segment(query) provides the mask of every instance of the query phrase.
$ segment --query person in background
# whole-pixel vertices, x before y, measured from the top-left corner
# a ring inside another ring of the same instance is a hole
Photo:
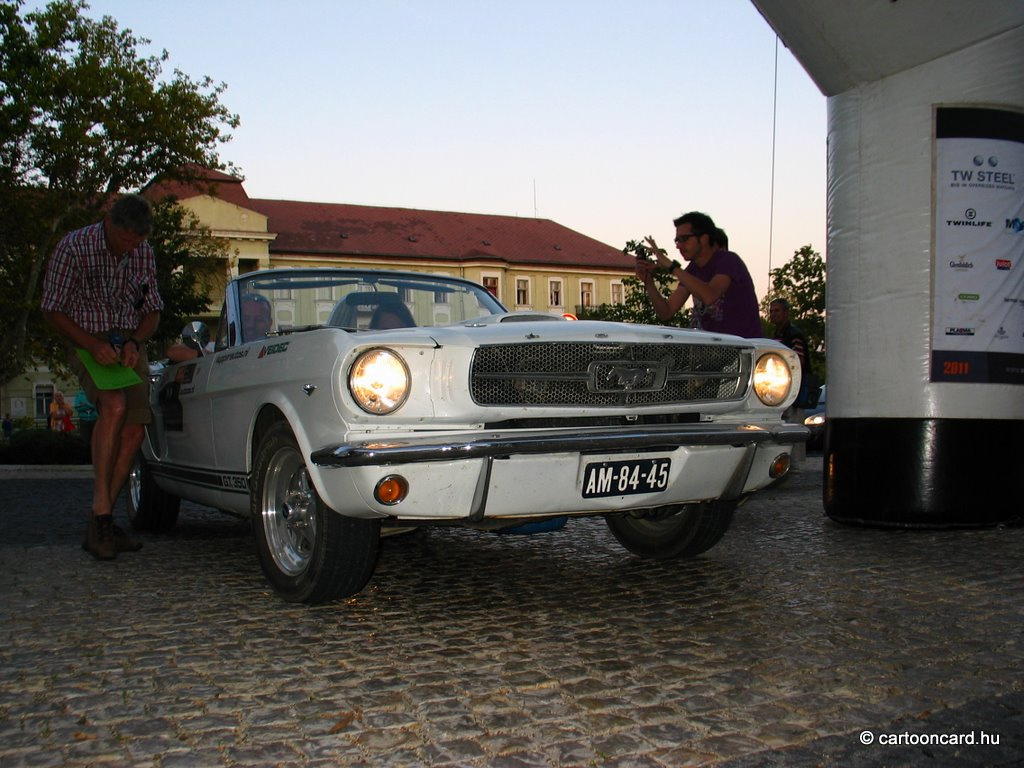
[[[267,337],[273,327],[272,310],[270,302],[265,296],[253,293],[247,293],[242,296],[241,303],[241,334],[243,343],[260,340]],[[164,353],[171,362],[182,362],[213,352],[213,343],[212,341],[202,351],[180,342],[169,346]]]
[[[2,422],[2,426],[3,438],[8,441],[11,439],[14,427],[13,422],[9,413],[6,413]]]
[[[91,453],[91,440],[93,431],[97,417],[97,412],[95,407],[89,399],[84,390],[80,388],[76,394],[73,405],[78,418],[80,431],[85,442]]]
[[[369,323],[369,329],[390,329],[412,327],[416,325],[411,313],[403,303],[389,303],[379,305],[374,312]]]
[[[769,307],[769,317],[775,328],[773,337],[794,351],[799,356],[801,371],[801,386],[796,401],[783,413],[783,420],[792,423],[802,424],[804,420],[804,409],[803,404],[806,400],[810,380],[806,337],[802,331],[791,322],[789,302],[782,297],[771,300]],[[806,446],[804,442],[793,444],[792,457],[792,466],[795,471],[806,458]]]
[[[68,432],[73,430],[73,423],[71,422],[72,406],[66,401],[62,391],[56,390],[53,394],[53,398],[49,407],[49,413],[48,428],[53,431],[62,432]]]
[[[119,197],[101,221],[71,232],[58,243],[50,259],[44,279],[42,305],[44,317],[68,344],[68,362],[97,411],[91,446],[95,486],[83,548],[99,560],[113,560],[118,552],[137,551],[142,546],[113,523],[113,507],[128,477],[143,438],[145,425],[151,421],[148,393],[148,364],[144,345],[157,329],[163,304],[158,288],[154,253],[147,240],[154,222],[150,203],[138,194]],[[135,370],[141,382],[120,389],[100,389],[75,350],[83,350],[100,366],[120,364]]]
[[[706,213],[688,212],[673,221],[676,230],[675,245],[683,260],[671,259],[660,250],[652,236],[645,238],[655,257],[654,261],[637,259],[636,275],[643,283],[659,318],[664,321],[670,320],[683,306],[688,298],[693,298],[693,327],[712,332],[726,333],[748,338],[758,338],[763,336],[756,295],[752,279],[746,266],[739,256],[725,248],[726,235]],[[654,272],[659,269],[670,272],[678,281],[677,287],[667,298],[661,294],[654,280]]]
[[[253,293],[247,293],[242,296],[241,304],[242,337],[243,343],[259,340],[267,337],[271,330],[273,324],[271,303],[264,295]]]

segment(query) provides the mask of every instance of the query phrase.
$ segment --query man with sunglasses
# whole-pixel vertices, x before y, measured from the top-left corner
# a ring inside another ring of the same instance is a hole
[[[42,305],[44,317],[69,344],[69,363],[97,412],[91,443],[95,483],[92,506],[83,547],[97,559],[112,560],[118,552],[137,551],[142,546],[113,523],[112,509],[127,478],[144,434],[144,425],[152,419],[148,399],[148,365],[144,343],[156,332],[163,304],[158,290],[154,254],[147,240],[154,222],[149,202],[139,195],[127,195],[116,200],[102,221],[67,234],[58,244],[50,260],[44,282]],[[100,388],[95,378],[117,364],[135,370],[141,382],[120,388]]]
[[[680,310],[689,298],[693,297],[693,326],[699,329],[751,338],[764,337],[752,279],[741,257],[727,249],[725,234],[707,214],[690,211],[674,220],[676,230],[675,245],[683,260],[671,259],[659,249],[653,237],[647,236],[646,241],[655,257],[654,261],[637,259],[636,275],[642,281],[660,319],[667,322]],[[667,298],[661,294],[654,280],[654,272],[659,269],[670,272],[678,281],[677,287]]]

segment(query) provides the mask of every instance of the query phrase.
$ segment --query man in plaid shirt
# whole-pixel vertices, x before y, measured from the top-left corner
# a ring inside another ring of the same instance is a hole
[[[119,551],[135,551],[142,547],[113,523],[112,508],[129,474],[151,416],[148,400],[148,364],[144,344],[156,331],[163,305],[157,286],[154,254],[146,240],[152,229],[152,211],[148,200],[136,194],[119,198],[102,221],[67,234],[59,243],[51,257],[44,282],[42,307],[45,318],[69,344],[69,361],[90,401],[96,405],[98,416],[92,434],[92,454],[95,482],[91,514],[83,547],[97,559],[112,560]],[[142,383],[122,389],[99,389],[75,348],[87,351],[99,365],[123,364],[139,373]]]

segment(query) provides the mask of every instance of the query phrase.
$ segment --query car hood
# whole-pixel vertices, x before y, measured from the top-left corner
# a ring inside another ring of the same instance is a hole
[[[767,339],[753,340],[725,334],[717,334],[683,328],[597,321],[572,321],[555,318],[547,319],[521,318],[514,314],[481,318],[461,325],[426,329],[439,346],[476,346],[484,344],[506,344],[520,342],[583,342],[600,341],[634,343],[688,342],[698,344],[724,344],[732,346],[775,346],[776,342]]]

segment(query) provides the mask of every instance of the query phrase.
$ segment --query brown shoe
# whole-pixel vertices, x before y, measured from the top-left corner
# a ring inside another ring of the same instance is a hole
[[[117,550],[115,544],[112,517],[108,515],[100,517],[90,514],[86,535],[83,544],[83,548],[97,559],[102,560],[112,560],[116,558]]]
[[[117,552],[134,552],[140,550],[143,546],[143,542],[130,538],[126,532],[121,527],[116,524],[112,524],[115,548]]]

